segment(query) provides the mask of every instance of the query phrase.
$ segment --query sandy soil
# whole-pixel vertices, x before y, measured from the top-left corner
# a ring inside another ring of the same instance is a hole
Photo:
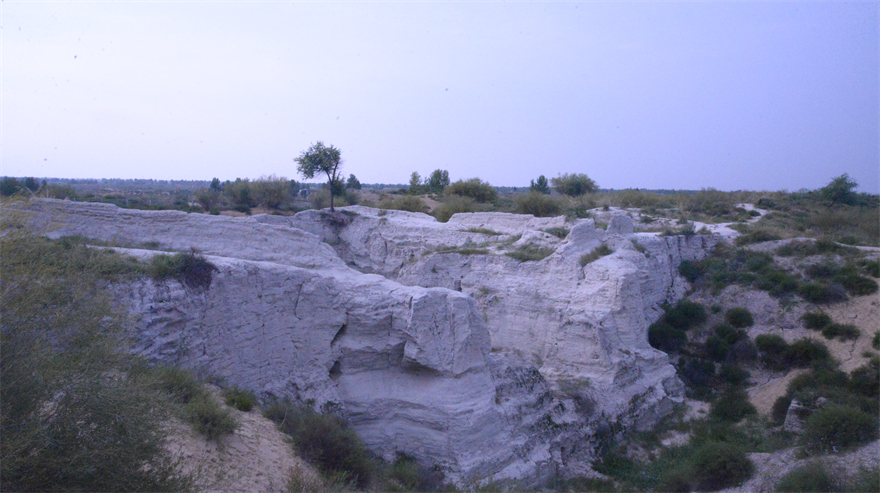
[[[256,492],[286,491],[288,482],[292,476],[296,476],[311,484],[320,484],[319,474],[295,454],[288,437],[276,429],[275,424],[261,415],[256,409],[247,413],[231,409],[239,421],[239,427],[234,434],[212,443],[195,432],[188,424],[178,422],[168,425],[175,429],[167,446],[173,455],[183,460],[184,470],[197,476],[197,485],[200,490],[215,492],[249,491]],[[222,404],[218,388],[212,387],[215,400]]]

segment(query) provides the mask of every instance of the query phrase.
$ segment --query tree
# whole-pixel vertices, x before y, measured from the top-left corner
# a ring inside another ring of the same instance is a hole
[[[332,146],[325,146],[322,141],[318,141],[299,156],[295,161],[298,165],[298,172],[303,176],[308,179],[314,178],[315,174],[322,173],[326,174],[330,191],[330,211],[334,212],[333,192],[337,183],[341,182],[340,174],[342,163],[340,150]]]
[[[849,177],[846,172],[838,177],[834,178],[829,184],[819,190],[820,196],[824,199],[830,201],[832,206],[836,203],[851,204],[857,195],[852,191],[859,185]]]
[[[552,186],[561,194],[572,196],[578,196],[594,192],[598,189],[597,184],[585,174],[569,174],[567,173],[551,179]]]
[[[413,171],[410,178],[409,193],[413,194],[413,195],[421,193],[422,189],[421,181],[421,177],[418,172]]]
[[[497,193],[493,187],[488,183],[483,181],[478,178],[473,178],[468,180],[459,180],[446,187],[445,192],[448,195],[457,195],[465,197],[469,197],[480,203],[489,202],[493,201],[497,199]]]
[[[550,194],[550,191],[546,177],[544,175],[540,175],[537,180],[538,181],[533,180],[531,181],[530,190],[544,194]]]
[[[214,177],[212,180],[209,188],[218,192],[222,192],[222,186],[219,179],[219,178]]]
[[[449,173],[445,170],[435,169],[425,183],[430,193],[440,193],[450,184]]]
[[[356,190],[360,190],[362,188],[361,184],[357,178],[352,174],[351,173],[346,183],[346,189]]]

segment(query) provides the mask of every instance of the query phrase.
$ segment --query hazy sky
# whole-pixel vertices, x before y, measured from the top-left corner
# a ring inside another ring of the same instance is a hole
[[[879,2],[282,2],[29,2],[2,1],[2,69],[0,174],[16,176],[226,179],[274,174],[297,178],[293,158],[318,139],[341,149],[346,171],[367,183],[406,183],[412,170],[426,175],[436,168],[448,169],[452,179],[479,177],[495,185],[524,186],[541,174],[586,173],[604,188],[702,188],[766,190],[817,188],[846,171],[867,192],[880,193],[880,69]]]

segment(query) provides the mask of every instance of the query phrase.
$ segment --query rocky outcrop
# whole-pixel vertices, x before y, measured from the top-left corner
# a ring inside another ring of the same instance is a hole
[[[679,399],[683,388],[665,354],[654,349],[647,342],[647,327],[661,315],[660,304],[682,298],[687,284],[676,274],[679,262],[701,258],[715,245],[715,238],[700,235],[662,237],[650,234],[633,235],[632,219],[625,215],[612,216],[607,232],[596,228],[591,219],[568,223],[562,218],[537,218],[527,215],[480,213],[456,214],[445,225],[424,214],[348,206],[341,221],[330,223],[326,211],[307,211],[290,218],[263,215],[255,220],[275,224],[285,224],[320,235],[348,264],[364,272],[376,272],[407,285],[442,287],[467,293],[477,301],[491,335],[493,351],[512,352],[537,367],[558,394],[595,403],[594,412],[641,427],[648,426],[671,407],[670,398]],[[522,248],[542,249],[550,254],[542,260],[522,262],[508,255]],[[581,266],[581,257],[604,244],[614,253]],[[550,234],[569,228],[564,240]]]
[[[390,458],[399,450],[441,467],[458,484],[488,478],[536,478],[553,472],[583,472],[593,454],[597,431],[651,425],[682,395],[682,387],[665,355],[647,345],[647,326],[661,314],[658,304],[678,300],[688,286],[676,273],[681,260],[701,258],[714,244],[713,237],[634,235],[629,217],[612,218],[607,232],[596,228],[593,221],[488,213],[458,214],[445,224],[423,214],[349,206],[335,213],[308,210],[293,217],[265,216],[242,218],[119,209],[112,205],[43,200],[26,204],[32,227],[51,237],[78,235],[125,247],[147,246],[182,251],[197,249],[219,268],[209,288],[197,291],[173,281],[138,280],[119,291],[135,318],[137,351],[150,358],[195,367],[266,395],[301,399],[345,413],[369,447]],[[613,252],[605,256],[589,256],[603,245]],[[141,257],[156,254],[142,250],[126,250]]]

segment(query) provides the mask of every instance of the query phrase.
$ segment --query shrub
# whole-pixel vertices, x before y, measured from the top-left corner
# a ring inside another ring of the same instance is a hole
[[[172,256],[159,254],[152,256],[146,268],[147,274],[155,280],[163,280],[169,278],[174,278],[188,287],[199,289],[207,289],[211,284],[213,272],[219,269],[203,257],[194,251],[187,253],[178,253]]]
[[[797,291],[800,296],[806,300],[815,303],[832,303],[845,300],[846,298],[845,289],[817,283],[807,283],[800,286]]]
[[[514,200],[516,207],[516,211],[523,214],[531,214],[537,217],[550,217],[559,215],[561,208],[558,202],[551,196],[538,192],[533,191],[522,195],[518,195]]]
[[[678,270],[679,274],[693,284],[702,275],[704,271],[701,264],[699,262],[684,260],[679,265]]]
[[[821,453],[836,452],[843,449],[871,441],[876,438],[876,418],[860,410],[850,407],[834,405],[830,405],[813,413],[805,422],[805,431],[802,439],[802,443],[807,451],[814,453]]]
[[[781,370],[787,368],[788,366],[783,356],[787,351],[789,346],[783,338],[774,334],[763,334],[755,337],[755,344],[758,350],[761,354],[761,361],[767,366],[775,370]]]
[[[782,238],[776,235],[760,229],[737,237],[735,241],[736,245],[741,246],[754,243],[758,243],[768,241],[779,240]]]
[[[319,414],[308,408],[296,405],[288,401],[270,403],[267,407],[265,415],[280,425],[281,431],[293,437],[294,445],[304,458],[320,470],[326,478],[345,474],[360,488],[364,488],[369,484],[375,469],[374,461],[357,435],[345,423],[341,418],[330,414]]]
[[[703,306],[698,303],[682,300],[677,303],[674,307],[668,308],[663,318],[666,323],[678,329],[686,330],[702,323],[707,319],[707,315]]]
[[[831,317],[827,314],[823,312],[807,312],[801,317],[804,327],[811,330],[821,330],[826,326],[832,323]]]
[[[649,343],[652,347],[668,352],[677,351],[683,345],[686,340],[686,335],[684,331],[673,327],[663,322],[656,322],[649,327],[648,334]]]
[[[724,381],[734,386],[739,386],[746,383],[750,375],[749,372],[739,367],[732,364],[722,364],[719,374]]]
[[[443,482],[443,473],[437,469],[429,470],[418,463],[414,457],[404,453],[398,452],[394,462],[387,469],[385,476],[385,483],[381,491],[394,492],[437,491]]]
[[[798,493],[803,493],[826,492],[834,491],[834,483],[831,477],[826,470],[823,464],[819,463],[812,463],[794,469],[781,478],[775,488],[775,492]]]
[[[835,277],[834,280],[843,286],[850,295],[855,296],[862,296],[872,294],[878,292],[878,283],[872,279],[857,275],[845,275]]]
[[[155,376],[155,387],[166,395],[168,399],[179,404],[186,404],[196,397],[204,394],[204,385],[200,382],[189,372],[184,370],[171,367],[156,367],[152,370]]]
[[[725,319],[727,323],[736,328],[744,328],[752,326],[754,323],[753,317],[748,309],[740,307],[736,307],[728,310],[725,315]]]
[[[554,253],[556,249],[550,248],[546,248],[530,245],[523,245],[516,250],[504,254],[521,262],[534,261],[540,261]]]
[[[418,197],[410,195],[406,195],[391,199],[386,199],[379,203],[378,208],[382,209],[403,210],[401,211],[428,213],[429,207]]]
[[[257,397],[253,392],[235,387],[224,389],[223,394],[226,405],[231,406],[240,411],[247,412],[251,411],[257,402]]]
[[[590,252],[585,254],[580,257],[578,262],[581,267],[583,267],[592,262],[604,256],[610,255],[614,251],[609,247],[605,243],[601,244]]]
[[[485,209],[477,203],[470,197],[452,196],[445,199],[443,203],[434,210],[434,215],[439,222],[447,222],[454,214],[459,213],[477,212]]]
[[[716,336],[712,336],[707,339],[704,348],[708,358],[717,361],[721,361],[725,359],[730,348],[730,344]]]
[[[703,491],[716,491],[721,489],[740,485],[744,481],[752,476],[754,469],[754,464],[748,459],[743,451],[736,446],[726,443],[709,442],[703,445],[696,450],[691,460],[692,474],[695,489]]]
[[[726,342],[727,344],[732,345],[741,340],[747,339],[748,335],[745,331],[734,328],[732,325],[725,323],[714,325],[715,336]]]
[[[52,241],[28,235],[16,227],[14,216],[6,209],[0,221],[0,270],[2,274],[0,334],[0,404],[2,408],[2,436],[0,444],[0,488],[4,491],[178,491],[191,489],[191,478],[176,472],[176,463],[162,448],[167,435],[165,423],[171,415],[171,405],[145,378],[138,378],[140,368],[121,344],[125,315],[114,310],[106,283],[125,279],[138,265],[118,254],[72,242]]]
[[[215,440],[223,436],[233,434],[237,426],[237,422],[231,414],[228,409],[223,409],[206,393],[195,396],[184,407],[184,412],[188,420],[193,424],[195,429],[209,440]]]
[[[598,189],[597,184],[585,174],[569,174],[567,173],[551,179],[552,186],[561,194],[571,196],[578,196],[594,192]]]
[[[719,396],[711,406],[710,416],[719,420],[733,422],[737,422],[748,416],[757,414],[756,408],[750,403],[748,395],[745,391],[739,390],[735,390],[726,392]]]
[[[568,228],[562,227],[553,227],[549,228],[542,230],[542,231],[555,236],[561,239],[565,239],[570,231]]]
[[[880,331],[876,332],[873,337],[872,336],[871,343],[872,347],[876,350],[880,350]]]
[[[489,202],[493,201],[497,199],[497,194],[494,188],[488,183],[484,182],[478,178],[474,178],[467,180],[459,180],[451,184],[445,188],[444,193],[448,195],[456,195],[464,197],[468,197],[480,203]]]
[[[861,334],[859,330],[856,326],[848,324],[841,324],[833,323],[825,326],[822,330],[822,335],[827,339],[832,339],[836,337],[843,341],[857,339]]]
[[[787,415],[788,410],[793,399],[792,395],[786,394],[776,399],[772,407],[771,414],[772,421],[776,424],[779,425],[783,424]]]
[[[694,358],[683,358],[679,365],[679,370],[681,378],[688,384],[695,397],[704,398],[711,394],[711,386],[715,381],[715,364],[711,361]]]
[[[865,396],[876,400],[880,394],[880,359],[874,357],[867,363],[857,368],[851,372],[851,377],[847,385],[848,390],[857,394]]]
[[[830,359],[830,354],[826,346],[822,343],[809,338],[804,338],[793,342],[786,348],[781,357],[789,367],[808,367],[814,362],[826,361]]]

